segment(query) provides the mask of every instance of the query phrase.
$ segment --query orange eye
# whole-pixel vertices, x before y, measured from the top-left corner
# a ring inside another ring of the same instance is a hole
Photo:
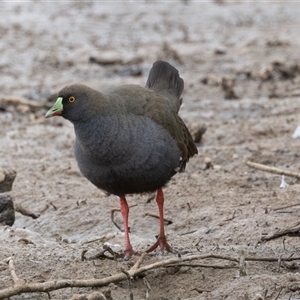
[[[70,96],[68,100],[69,100],[70,104],[71,103],[75,102],[76,98],[74,96]]]

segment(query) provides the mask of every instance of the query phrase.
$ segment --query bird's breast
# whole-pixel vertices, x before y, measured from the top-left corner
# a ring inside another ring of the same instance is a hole
[[[175,173],[180,164],[180,151],[176,142],[167,131],[150,119],[143,116],[130,116],[119,118],[108,118],[99,122],[92,122],[88,125],[75,128],[76,140],[74,148],[77,161],[80,169],[84,176],[97,186],[112,193],[121,194],[140,192],[156,189],[165,184]]]

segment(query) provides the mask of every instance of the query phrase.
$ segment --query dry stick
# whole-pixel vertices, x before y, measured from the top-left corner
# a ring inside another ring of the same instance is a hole
[[[245,260],[248,261],[256,261],[273,262],[278,262],[278,256],[277,258],[275,257],[245,257]],[[281,261],[291,261],[300,260],[300,257],[289,257],[285,258],[281,258]]]
[[[185,203],[187,204],[188,210],[188,211],[192,211],[191,204],[190,206],[189,202]]]
[[[208,290],[207,288],[207,290],[198,288],[194,288],[192,289],[191,290],[191,291],[195,291],[199,294],[205,293],[209,293],[213,291],[212,290]]]
[[[70,280],[61,280],[49,281],[42,283],[30,283],[26,281],[20,284],[16,284],[13,286],[0,290],[0,299],[7,298],[16,295],[28,292],[45,292],[71,287],[100,287],[105,286],[111,283],[115,283],[121,281],[126,280],[127,276],[122,272],[110,276],[102,279]],[[143,253],[136,263],[131,269],[127,271],[130,276],[133,277],[150,270],[176,263],[186,261],[194,261],[192,260],[211,258],[227,260],[239,262],[237,258],[220,255],[208,254],[185,256],[187,257],[179,258],[175,257],[161,261],[156,262],[152,264],[140,267],[141,264],[147,253]]]
[[[196,232],[198,230],[193,230],[179,234],[182,236],[191,234]]]
[[[147,254],[147,252],[144,252],[136,262],[131,269],[133,271],[138,271],[140,267],[140,266],[144,259]]]
[[[111,212],[111,220],[114,225],[122,232],[123,232],[123,229],[118,225],[114,219],[114,216],[115,212],[119,211],[118,212],[121,210],[118,208],[114,208],[116,209],[112,209]]]
[[[300,230],[300,222],[298,222],[292,226],[285,228],[281,230],[279,230],[272,234],[268,236],[264,236],[260,239],[263,241],[267,241],[278,238],[279,237],[290,234],[299,234]]]
[[[240,276],[244,276],[248,275],[246,273],[246,262],[245,257],[243,249],[240,254],[239,269],[239,274]]]
[[[155,214],[148,212],[147,211],[144,215],[144,216],[148,216],[159,219],[159,216]],[[173,223],[173,221],[168,219],[164,218],[164,222],[168,224],[166,225],[169,225]]]
[[[53,203],[54,202],[49,202],[49,203],[53,208],[56,212],[57,208]]]
[[[106,286],[111,283],[115,283],[121,281],[126,280],[127,276],[122,272],[102,279],[72,280],[61,280],[49,281],[42,283],[30,283],[24,280],[17,281],[13,286],[0,290],[0,300],[20,294],[28,292],[47,292],[64,288],[73,287],[101,287]],[[175,257],[140,267],[147,253],[143,253],[131,269],[127,271],[130,276],[134,277],[138,275],[157,268],[181,263],[187,261],[191,261],[203,259],[216,259],[227,260],[239,263],[239,258],[222,255],[209,254],[193,255],[180,258]],[[278,261],[278,258],[273,258],[269,257],[263,258],[245,257],[245,260],[260,261]],[[13,259],[10,258],[5,261],[9,263],[9,268],[14,279],[18,279],[14,267]],[[300,257],[289,257],[287,258],[282,258],[282,261],[300,260]]]
[[[146,278],[145,276],[143,279],[143,282],[146,287],[146,292],[145,299],[148,300],[150,295],[151,287],[147,279]]]
[[[268,291],[267,287],[263,292],[263,300],[266,300],[267,295]]]
[[[114,251],[108,246],[107,245],[103,245],[103,250],[96,254],[88,258],[87,258],[84,256],[83,258],[86,260],[104,259],[109,259],[114,260],[118,258],[122,258],[123,256],[118,253]],[[109,256],[104,253],[108,252],[112,255],[110,256]]]
[[[285,243],[286,237],[284,237],[282,242],[283,244],[283,249],[286,250]]]
[[[279,297],[283,289],[283,287],[281,287],[278,294],[274,300],[277,300]]]
[[[277,272],[279,273],[280,272],[281,264],[282,255],[280,255],[278,259],[277,268]]]
[[[207,264],[186,264],[178,263],[180,264],[169,265],[165,267],[194,267],[192,268],[199,267],[204,268],[221,269],[234,269],[239,268],[238,266],[231,264],[233,265],[221,265],[211,264],[213,265]]]
[[[118,225],[114,219],[114,216],[115,212],[119,212],[122,210],[119,208],[113,208],[115,209],[111,209],[111,220],[114,225],[122,232],[123,232],[123,229]],[[129,209],[133,207],[137,206],[137,204],[134,204],[130,206],[129,205]],[[130,231],[130,228],[129,229]]]
[[[6,259],[5,262],[7,262],[9,266],[9,270],[10,272],[15,285],[19,283],[20,281],[20,280],[17,275],[15,269],[13,258],[14,257],[10,257]]]
[[[262,164],[251,162],[252,161],[247,161],[246,163],[249,167],[257,169],[264,171],[281,175],[283,175],[298,178],[296,179],[300,179],[300,174],[295,172],[293,172],[286,170],[278,169],[280,168],[270,167]]]
[[[294,204],[288,205],[276,208],[272,209],[275,211],[284,209],[289,208],[296,206],[299,206],[300,204],[300,203],[296,203]]]

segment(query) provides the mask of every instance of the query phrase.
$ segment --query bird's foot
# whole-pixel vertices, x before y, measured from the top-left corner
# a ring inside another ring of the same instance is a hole
[[[132,247],[129,248],[124,250],[123,254],[122,255],[122,256],[124,260],[128,260],[134,255],[139,255],[138,252],[134,251]]]
[[[158,246],[163,254],[164,250],[171,253],[176,254],[177,254],[177,251],[175,250],[169,245],[165,236],[159,236],[157,240],[146,252],[149,253],[153,251],[157,248],[158,248]]]

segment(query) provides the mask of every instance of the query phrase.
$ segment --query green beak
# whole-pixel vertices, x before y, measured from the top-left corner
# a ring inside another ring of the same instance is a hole
[[[45,118],[49,118],[49,117],[61,115],[63,110],[63,105],[62,103],[63,99],[62,97],[58,97],[55,103],[47,113],[46,112]]]

